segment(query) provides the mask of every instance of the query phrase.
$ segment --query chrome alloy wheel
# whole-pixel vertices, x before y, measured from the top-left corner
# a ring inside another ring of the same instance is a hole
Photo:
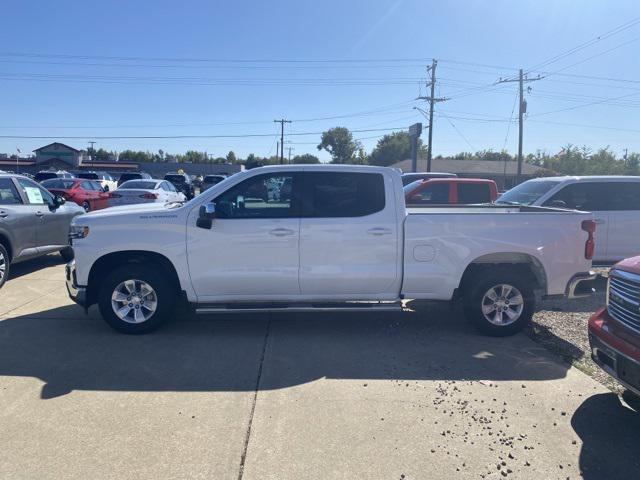
[[[486,320],[492,324],[498,326],[506,326],[511,324],[518,320],[522,313],[524,306],[524,300],[520,291],[512,285],[500,284],[489,289],[484,295],[482,299],[482,312]]]
[[[0,283],[4,279],[6,272],[7,265],[7,261],[3,253],[1,251],[0,253]]]
[[[130,279],[118,284],[113,291],[111,299],[112,308],[117,317],[125,322],[137,324],[148,320],[155,314],[157,307],[157,296],[155,290],[147,283],[143,281],[135,279]]]

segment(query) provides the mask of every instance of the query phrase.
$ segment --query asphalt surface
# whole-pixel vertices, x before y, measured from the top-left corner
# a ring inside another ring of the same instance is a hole
[[[0,292],[0,479],[143,479],[203,478],[224,479],[425,479],[442,478],[595,479],[636,478],[639,467],[640,416],[605,388],[522,334],[502,340],[480,336],[449,305],[409,304],[410,311],[404,313],[236,315],[196,317],[183,313],[159,332],[144,336],[127,336],[111,331],[93,308],[88,316],[68,300],[63,281],[63,265],[55,255],[15,266],[11,279]]]

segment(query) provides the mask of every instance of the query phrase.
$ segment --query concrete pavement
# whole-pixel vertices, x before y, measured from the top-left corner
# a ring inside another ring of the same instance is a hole
[[[522,335],[502,340],[480,336],[446,305],[410,304],[413,311],[400,314],[328,314],[194,317],[185,314],[155,334],[133,338],[112,332],[92,308],[89,316],[67,300],[61,263],[53,256],[15,267],[14,275],[0,293],[0,478],[106,478],[325,479],[340,478],[405,479],[442,478],[631,478],[637,474],[639,417],[605,389],[580,372],[556,361],[548,352]]]

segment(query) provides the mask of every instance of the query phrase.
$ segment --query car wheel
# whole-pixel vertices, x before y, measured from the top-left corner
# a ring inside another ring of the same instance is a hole
[[[60,254],[62,258],[65,262],[69,262],[74,259],[74,252],[72,248],[73,247],[67,247],[60,251]]]
[[[82,206],[85,211],[85,212],[89,212],[91,209],[89,202],[86,201],[82,203]]]
[[[519,274],[498,269],[494,271],[483,270],[481,275],[477,275],[469,281],[471,283],[464,297],[466,317],[474,323],[482,332],[492,336],[508,336],[519,332],[531,319],[535,310],[535,296],[529,280]]]
[[[0,243],[0,288],[2,287],[8,278],[10,270],[10,262],[8,253],[5,247]]]
[[[162,272],[156,269],[133,264],[121,266],[109,274],[103,281],[98,294],[98,303],[100,311],[105,321],[113,328],[123,333],[132,334],[140,334],[149,332],[161,326],[171,314],[176,296],[176,289],[165,279],[166,275]]]

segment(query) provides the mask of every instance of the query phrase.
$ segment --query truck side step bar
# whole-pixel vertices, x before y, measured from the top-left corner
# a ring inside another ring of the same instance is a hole
[[[391,311],[398,312],[402,311],[402,303],[398,301],[396,302],[321,302],[299,303],[272,302],[260,303],[256,302],[240,303],[205,303],[197,304],[195,308],[196,313],[200,314],[223,313],[271,312],[307,312],[322,311],[326,312],[365,311]]]

